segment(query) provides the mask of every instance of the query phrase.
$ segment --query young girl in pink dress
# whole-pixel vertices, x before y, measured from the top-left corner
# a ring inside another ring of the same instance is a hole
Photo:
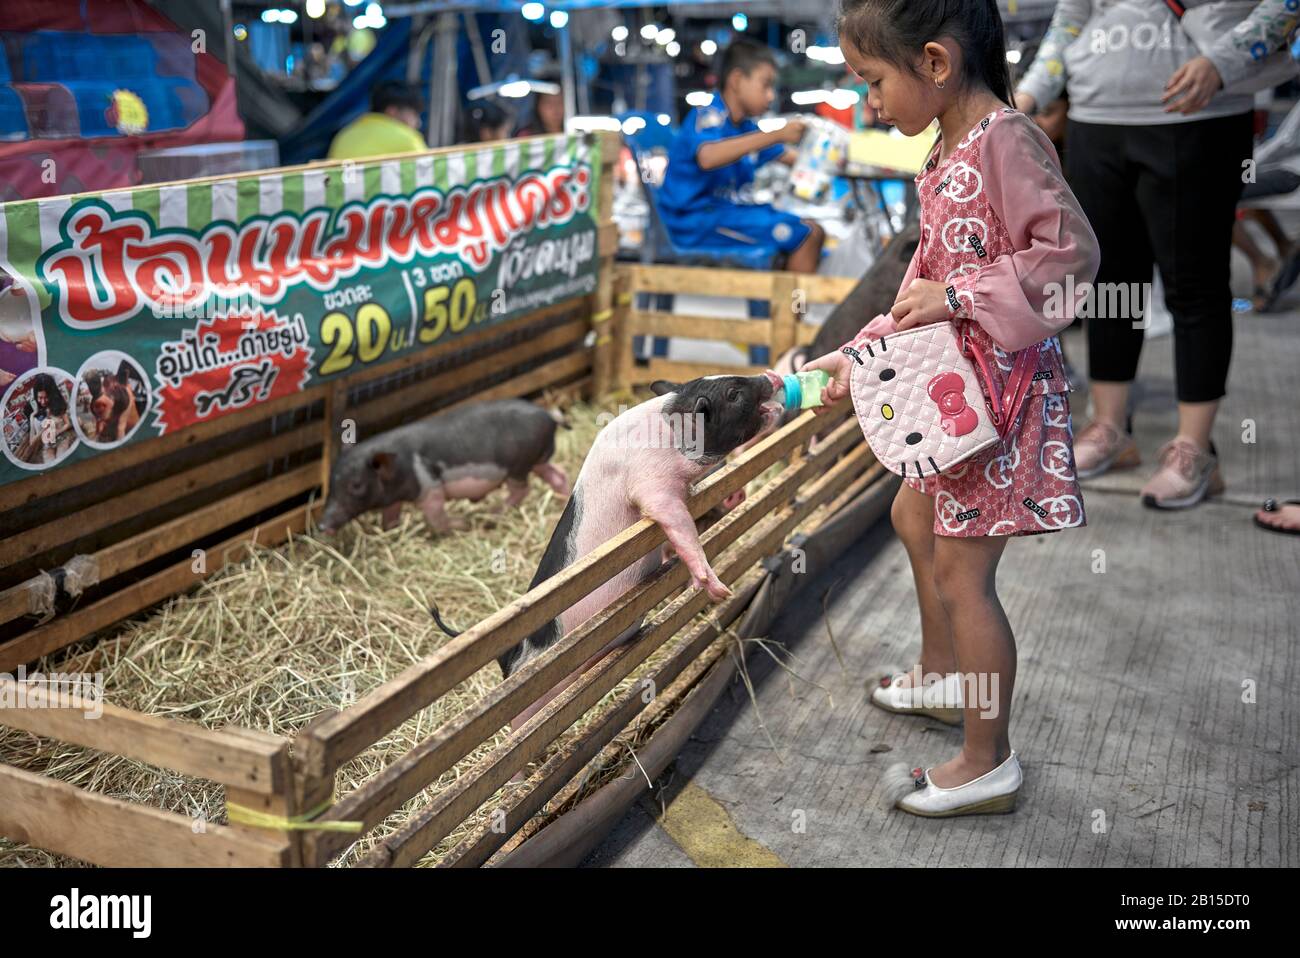
[[[922,134],[937,117],[942,135],[916,179],[923,234],[890,313],[873,318],[848,345],[857,346],[922,324],[949,322],[964,327],[1002,386],[1020,349],[1037,351],[1038,368],[1018,425],[1006,442],[941,476],[907,477],[892,506],[892,522],[909,555],[921,612],[922,656],[913,672],[886,676],[872,694],[873,703],[894,712],[928,715],[966,728],[960,755],[934,768],[891,768],[885,791],[890,804],[917,815],[940,816],[1012,811],[1023,777],[1007,734],[1017,656],[1012,631],[996,593],[996,570],[1009,537],[1044,533],[1084,525],[1084,506],[1074,470],[1068,387],[1056,334],[1068,325],[1099,267],[1097,239],[1063,177],[1051,142],[1029,118],[1011,109],[1002,25],[995,0],[842,0],[839,39],[847,64],[869,84],[869,101],[880,117],[908,135]],[[804,366],[829,372],[828,403],[848,397],[851,357],[837,350]]]

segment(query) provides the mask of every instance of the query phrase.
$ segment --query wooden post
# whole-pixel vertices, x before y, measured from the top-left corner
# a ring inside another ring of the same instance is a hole
[[[806,301],[806,291],[800,290],[798,283],[798,275],[791,272],[777,272],[772,274],[770,309],[771,326],[769,367],[775,367],[782,356],[797,344],[797,327],[801,317],[795,308],[795,298],[797,293]],[[803,460],[804,444],[792,450],[788,460],[792,465]]]
[[[233,803],[257,813],[267,814],[279,817],[287,817],[297,814],[301,807],[295,797],[294,773],[292,765],[288,760],[288,742],[278,737],[257,730],[228,725],[222,732],[239,736],[261,744],[281,746],[283,754],[281,764],[285,772],[275,791],[270,793],[260,793],[227,785],[225,792],[227,808]],[[238,834],[246,834],[257,839],[274,841],[282,839],[287,843],[287,863],[292,867],[300,867],[302,863],[301,848],[301,833],[292,831],[280,831],[237,822],[232,817],[228,827]]]
[[[599,136],[601,158],[596,221],[599,241],[598,285],[590,300],[590,322],[596,334],[592,365],[591,398],[597,399],[610,390],[615,344],[610,327],[613,314],[615,259],[618,243],[617,230],[612,220],[612,207],[615,167],[621,144],[619,135],[611,131],[602,131]]]
[[[292,770],[294,802],[299,809],[313,809],[333,797],[336,784],[336,768],[328,767],[318,774],[311,772],[305,759],[305,744],[315,726],[338,714],[339,710],[330,708],[324,711],[299,731],[294,740]],[[317,840],[322,832],[308,830],[299,833],[301,837],[294,850],[299,857],[302,867],[314,868],[327,866],[330,854]]]
[[[770,347],[771,353],[769,365],[774,366],[782,355],[796,345],[798,316],[794,307],[794,300],[797,288],[797,275],[789,272],[772,273],[770,308],[771,334]]]
[[[633,377],[633,359],[631,323],[633,297],[633,269],[619,266],[616,271],[613,304],[612,331],[612,365],[613,371],[610,389],[621,392],[630,388]]]
[[[348,389],[348,379],[339,379],[332,383],[325,395],[321,457],[321,495],[322,501],[328,498],[330,475],[333,463],[337,459],[341,445],[341,424],[347,409]]]
[[[227,727],[223,732],[236,734],[258,742],[282,742],[285,746],[283,785],[270,795],[227,786],[226,791],[227,806],[232,802],[252,811],[282,818],[291,818],[328,805],[333,795],[335,777],[333,773],[318,777],[310,775],[299,761],[290,760],[287,741],[258,731],[239,727]],[[314,861],[314,847],[306,843],[311,832],[298,829],[279,830],[233,821],[229,823],[232,829],[264,838],[268,836],[283,838],[288,843],[288,864],[292,867],[316,867],[325,863]],[[335,714],[332,709],[325,714]]]

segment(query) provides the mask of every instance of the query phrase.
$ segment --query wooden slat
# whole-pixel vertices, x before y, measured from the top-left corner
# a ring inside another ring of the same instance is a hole
[[[796,327],[796,344],[802,346],[810,345],[816,338],[820,330],[819,326],[801,321]]]
[[[707,596],[699,590],[690,590],[677,599],[640,633],[639,639],[604,658],[489,755],[398,831],[380,842],[363,863],[368,866],[400,867],[412,865],[501,787],[513,773],[558,736],[707,605]],[[860,448],[835,465],[799,495],[792,506],[763,518],[759,534],[716,570],[724,582],[734,581],[767,553],[778,549],[800,520],[854,478],[864,449]],[[736,525],[744,505],[730,513],[701,540],[709,554],[728,524]],[[657,574],[657,578],[687,580],[686,570],[679,565]]]
[[[652,359],[646,367],[634,367],[631,375],[633,384],[648,383],[663,379],[678,383],[682,383],[700,377],[723,374],[746,376],[762,374],[768,367],[760,365],[726,365],[706,363],[686,362]]]
[[[833,515],[872,485],[882,478],[888,479],[884,466],[874,461],[874,455],[868,460],[875,463],[867,468],[847,487],[833,500],[827,506],[828,518]]]
[[[280,543],[291,533],[299,533],[305,528],[308,512],[322,508],[320,503],[299,507],[230,538],[207,552],[205,573],[194,573],[192,560],[188,558],[139,582],[0,645],[0,671],[6,672],[65,646],[190,587],[236,558],[240,550],[252,541],[269,546]]]
[[[655,265],[627,265],[623,267],[631,274],[632,292],[678,294],[687,293],[697,295],[770,300],[773,294],[772,285],[777,277],[803,292],[808,303],[840,303],[857,283],[859,279],[798,273]]]
[[[308,425],[267,439],[247,448],[119,495],[108,503],[95,504],[1,541],[0,546],[0,567],[26,559],[155,508],[161,503],[169,502],[243,474],[321,442],[319,425]]]
[[[10,839],[98,865],[117,867],[281,867],[287,864],[287,841],[278,837],[240,834],[229,828],[209,823],[197,834],[189,817],[92,793],[42,775],[0,764],[0,834]]]
[[[701,623],[649,679],[655,683],[656,694],[650,704],[642,706],[639,693],[635,698],[623,731],[631,731],[633,727],[646,728],[677,706],[710,667],[727,651],[732,641],[730,637],[706,639],[701,650],[696,637],[717,634],[709,623]],[[540,807],[533,810],[532,816],[499,845],[487,835],[479,841],[475,832],[440,860],[439,867],[467,867],[484,864],[477,856],[485,842],[491,843],[497,860],[548,826],[547,818]],[[586,783],[626,755],[624,745],[610,742],[544,804],[556,811],[574,799]],[[572,750],[585,749],[585,738],[570,741],[529,778],[521,791],[546,786],[554,764]],[[511,823],[524,815],[522,809],[533,807],[530,794],[509,794],[501,803],[507,832],[512,831]],[[739,597],[751,581],[756,592],[766,574],[762,568],[755,568],[733,588]],[[752,600],[752,591],[744,606]],[[465,858],[453,857],[464,852]],[[614,707],[624,705],[620,699]],[[489,860],[488,867],[497,863]]]
[[[594,349],[586,348],[560,357],[519,376],[446,407],[453,410],[468,403],[497,399],[521,397],[540,390],[591,369]]]
[[[631,289],[633,293],[654,293],[687,294],[721,297],[734,297],[769,301],[773,272],[698,267],[629,265],[625,267],[632,274]]]
[[[465,631],[438,650],[374,690],[349,709],[310,727],[299,737],[298,752],[310,774],[320,777],[335,769],[557,615],[638,558],[665,541],[662,531],[652,521],[643,519],[562,571]],[[817,419],[809,413],[750,448],[730,468],[705,479],[687,505],[697,518],[809,437],[834,426],[848,411],[847,407]]]
[[[274,505],[315,486],[319,477],[319,466],[309,464],[237,493],[98,551],[93,557],[101,581],[105,581]],[[27,583],[22,583],[0,593],[0,623],[27,614]]]
[[[31,609],[31,603],[27,581],[0,592],[0,623],[8,622],[29,614]]]
[[[79,696],[52,694],[46,683],[18,682],[0,675],[0,695],[13,702],[25,701],[27,707],[0,707],[0,725],[122,756],[185,774],[260,793],[271,794],[287,786],[288,740],[274,736],[255,740],[157,716],[139,713],[104,702],[88,702]]]
[[[838,304],[844,300],[860,280],[850,277],[825,276],[817,274],[790,274],[793,278],[793,286],[804,291],[809,303],[827,303]],[[865,317],[863,321],[864,325],[871,317]]]
[[[770,320],[731,319],[671,313],[652,310],[632,310],[630,314],[631,332],[635,335],[645,334],[672,337],[686,337],[766,345],[771,340],[772,326]]]

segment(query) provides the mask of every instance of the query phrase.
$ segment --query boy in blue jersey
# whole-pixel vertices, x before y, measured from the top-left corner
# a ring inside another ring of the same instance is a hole
[[[766,113],[773,101],[776,61],[770,50],[739,38],[726,49],[720,74],[720,92],[709,105],[693,108],[686,117],[669,150],[668,164],[659,193],[659,209],[670,238],[678,247],[770,247],[787,255],[785,269],[809,273],[816,272],[825,235],[820,227],[769,205],[737,202],[737,192],[753,180],[756,167],[774,161],[793,164],[796,153],[785,144],[799,144],[805,129],[800,121],[790,121],[780,130],[762,133],[752,118]]]

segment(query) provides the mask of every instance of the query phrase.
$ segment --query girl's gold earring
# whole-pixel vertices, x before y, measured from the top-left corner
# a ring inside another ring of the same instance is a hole
[[[933,82],[935,82],[935,86],[939,89],[943,89],[946,85],[946,81],[941,81],[937,79]]]

